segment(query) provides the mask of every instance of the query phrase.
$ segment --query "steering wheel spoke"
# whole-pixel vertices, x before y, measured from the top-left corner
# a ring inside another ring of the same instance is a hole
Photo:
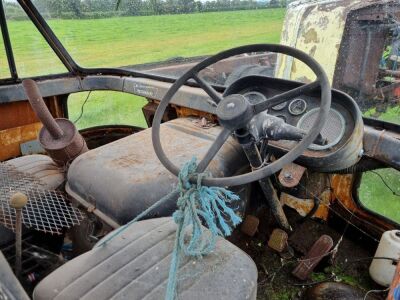
[[[200,77],[199,78],[198,74],[194,73],[192,76],[192,80],[193,78],[199,85],[210,97],[214,102],[216,107],[222,100],[222,97],[210,84]]]
[[[272,107],[289,100],[289,99],[294,98],[300,95],[311,91],[315,89],[320,85],[319,81],[314,81],[314,82],[300,86],[283,93],[277,95],[265,100],[265,101],[253,105],[253,109],[256,114],[266,110]]]
[[[226,141],[230,136],[232,132],[231,130],[224,128],[223,129],[216,138],[215,142],[214,142],[198,165],[196,171],[200,173],[205,171],[211,161],[215,156]]]

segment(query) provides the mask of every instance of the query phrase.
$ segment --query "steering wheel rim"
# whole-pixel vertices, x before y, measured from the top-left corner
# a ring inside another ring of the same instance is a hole
[[[183,85],[190,79],[195,79],[203,89],[210,95],[217,97],[217,95],[212,95],[212,91],[208,90],[209,86],[202,80],[197,77],[198,73],[205,68],[223,59],[237,55],[252,52],[274,52],[289,55],[300,60],[308,66],[314,73],[317,77],[317,81],[311,84],[305,85],[277,96],[285,95],[289,97],[292,91],[298,90],[297,94],[316,88],[318,82],[321,88],[321,102],[319,112],[312,128],[304,138],[293,148],[286,154],[270,164],[252,172],[230,177],[215,178],[207,177],[202,180],[202,184],[210,186],[233,186],[245,184],[267,177],[275,173],[281,169],[287,164],[298,158],[317,137],[324,126],[328,116],[331,104],[331,88],[326,74],[318,62],[307,54],[297,49],[283,45],[269,44],[253,44],[230,49],[219,53],[204,60],[193,67],[176,80],[164,96],[157,108],[153,121],[152,128],[152,140],[155,153],[162,164],[172,173],[177,176],[180,170],[167,157],[162,147],[160,137],[160,129],[162,117],[168,105],[179,88]],[[204,158],[205,159],[207,155],[218,142],[218,138],[226,140],[231,133],[224,128]],[[273,98],[280,98],[278,97],[268,98],[263,107],[267,108]],[[254,111],[253,116],[259,112]]]

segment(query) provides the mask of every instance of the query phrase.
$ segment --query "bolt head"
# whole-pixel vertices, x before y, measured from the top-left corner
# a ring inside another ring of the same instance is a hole
[[[232,102],[227,104],[227,108],[234,108],[235,107],[235,103]]]
[[[218,105],[216,109],[216,113],[220,124],[225,128],[232,130],[240,128],[246,127],[247,125],[254,115],[254,112],[252,107],[248,101],[243,95],[239,94],[233,94],[225,97],[223,99]]]
[[[293,178],[291,173],[287,172],[284,173],[284,178],[287,180],[291,180]]]
[[[12,195],[9,203],[11,207],[17,209],[21,209],[26,205],[28,201],[28,197],[24,194],[20,192],[16,192],[16,193]]]

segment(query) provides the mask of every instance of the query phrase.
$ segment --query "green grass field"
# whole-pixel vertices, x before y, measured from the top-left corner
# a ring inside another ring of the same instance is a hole
[[[120,66],[160,61],[179,56],[186,57],[211,54],[232,47],[252,43],[279,43],[285,9],[266,9],[264,10],[251,10],[228,12],[219,12],[196,14],[114,18],[97,20],[66,20],[54,21],[50,23],[61,40],[66,40],[65,46],[81,65],[93,67],[104,66]],[[140,126],[146,126],[140,108],[147,102],[142,98],[121,93],[107,92],[93,92],[85,106],[85,115],[77,124],[79,128],[103,124],[122,123]],[[83,93],[70,96],[70,116],[72,120],[76,119],[80,112],[80,108],[87,94]],[[87,29],[82,35],[83,28]]]
[[[111,18],[107,19],[65,20],[49,20],[50,25],[74,59],[81,65],[87,67],[113,67],[159,61],[178,56],[193,56],[211,54],[232,47],[252,43],[279,42],[285,9],[260,9],[238,11],[172,15]],[[23,77],[61,72],[65,70],[55,57],[51,50],[28,21],[10,21],[9,28],[17,63],[31,61],[29,66],[21,64],[17,67]]]
[[[359,191],[359,198],[362,204],[369,209],[400,223],[400,195],[400,172],[393,169],[382,169],[363,173],[363,175]],[[393,191],[388,188],[383,181],[390,187]]]
[[[253,43],[279,43],[285,9],[263,9],[226,12],[217,12],[194,14],[128,17],[88,20],[49,20],[51,27],[75,60],[81,65],[87,67],[114,67],[160,61],[179,56],[187,57],[211,54],[236,46]],[[28,21],[10,21],[9,28],[18,69],[20,77],[36,76],[46,74],[53,74],[67,71],[34,28]],[[84,115],[77,124],[79,128],[104,124],[121,123],[142,126],[147,126],[141,113],[141,108],[146,102],[143,98],[127,94],[112,92],[92,92],[84,110]],[[73,121],[79,116],[82,104],[88,93],[72,94],[69,99],[69,109],[70,117]],[[4,69],[0,69],[0,74],[4,76]]]
[[[373,172],[368,172],[364,173],[362,179],[359,190],[359,198],[363,205],[368,208],[400,223],[400,197],[396,195],[400,195],[400,172],[393,169],[383,169]],[[374,117],[381,120],[400,124],[400,106],[394,106],[396,107],[389,108],[383,113],[377,113],[375,108],[366,112],[364,115],[368,117]],[[393,192],[387,187],[383,181],[385,181],[393,190]]]
[[[400,122],[400,106],[397,106],[389,108],[383,113],[377,113],[375,108],[371,109],[364,113],[364,116],[368,117],[377,118],[380,120],[399,124]]]
[[[255,10],[194,14],[112,18],[91,20],[50,20],[50,25],[75,60],[81,65],[87,67],[114,67],[159,61],[178,56],[186,57],[210,54],[236,46],[253,43],[279,43],[285,9],[263,9]],[[15,56],[20,77],[25,77],[59,73],[67,71],[29,21],[9,21],[9,27]],[[147,101],[143,98],[123,93],[96,91],[91,93],[84,109],[84,114],[77,124],[79,128],[108,124],[128,124],[146,127],[141,108]],[[376,174],[369,172],[364,175],[360,189],[360,198],[365,206],[400,222],[400,200],[387,189]],[[71,120],[76,120],[80,114],[82,105],[88,94],[87,92],[70,95],[68,107]],[[400,177],[397,172],[389,170],[379,171],[389,184],[398,190],[400,186]],[[379,118],[389,121],[399,122],[398,108],[393,108]],[[0,48],[0,59],[5,62],[4,49]],[[7,76],[5,68],[0,68],[0,76]],[[374,111],[368,111],[367,115],[374,115]]]

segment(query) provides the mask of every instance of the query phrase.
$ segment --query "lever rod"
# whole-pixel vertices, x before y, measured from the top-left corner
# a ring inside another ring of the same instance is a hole
[[[59,139],[63,136],[64,132],[54,119],[51,114],[46,105],[41,95],[40,91],[36,82],[31,79],[26,79],[22,81],[25,92],[32,107],[39,119],[54,139]]]
[[[28,200],[27,196],[22,193],[18,192],[13,194],[11,198],[9,203],[10,207],[14,208],[16,212],[15,231],[16,236],[15,243],[16,258],[15,263],[15,273],[18,278],[21,274],[22,260],[22,210],[25,206],[27,204]]]
[[[276,192],[269,177],[266,177],[259,180],[258,181],[260,185],[269,206],[279,226],[286,231],[291,231],[290,225],[283,210],[282,206],[279,200]],[[242,129],[238,138],[239,143],[240,143],[253,170],[258,169],[262,167],[263,163],[259,150],[257,146],[252,139],[250,134],[246,129]]]

